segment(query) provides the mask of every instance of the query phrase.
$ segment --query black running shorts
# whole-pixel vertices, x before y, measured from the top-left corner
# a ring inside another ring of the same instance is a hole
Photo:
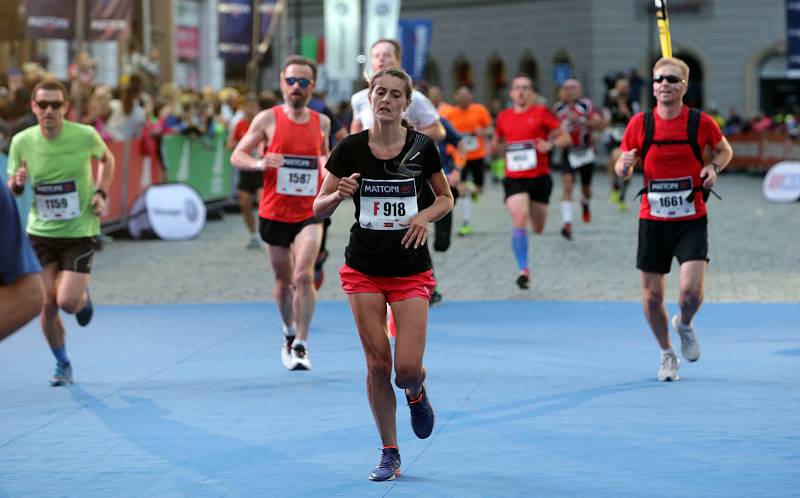
[[[548,175],[534,178],[526,178],[516,179],[507,177],[503,179],[504,195],[504,200],[513,195],[524,192],[528,194],[531,201],[547,204],[549,203],[549,198],[552,192],[553,182],[551,177]]]
[[[303,221],[295,223],[280,222],[259,217],[259,233],[263,241],[268,244],[287,248],[290,247],[296,237],[305,226],[323,222],[313,217]]]
[[[97,240],[93,237],[69,238],[42,237],[33,235],[29,235],[32,245],[43,268],[53,263],[57,263],[59,271],[69,271],[90,274],[93,255],[98,246]]]
[[[238,179],[237,188],[239,191],[248,192],[253,195],[256,195],[259,189],[263,188],[264,184],[263,171],[250,171],[240,170]]]
[[[484,159],[480,159],[468,160],[462,170],[461,168],[461,181],[466,182],[471,175],[473,183],[480,188],[484,185],[484,181],[486,166]]]
[[[707,216],[695,220],[681,221],[660,221],[645,219],[639,219],[639,234],[637,256],[637,268],[644,272],[663,274],[669,273],[673,257],[677,258],[680,264],[695,260],[708,261],[707,255],[708,251]]]

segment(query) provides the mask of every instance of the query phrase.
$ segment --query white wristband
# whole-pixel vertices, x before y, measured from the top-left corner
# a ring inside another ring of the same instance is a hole
[[[256,163],[256,169],[262,171],[264,170],[264,162],[262,159],[258,159]]]

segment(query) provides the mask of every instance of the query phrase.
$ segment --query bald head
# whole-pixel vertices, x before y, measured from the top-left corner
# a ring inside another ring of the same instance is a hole
[[[582,96],[582,86],[580,82],[576,79],[568,79],[562,84],[560,93],[563,97],[564,101],[569,103],[573,102]]]

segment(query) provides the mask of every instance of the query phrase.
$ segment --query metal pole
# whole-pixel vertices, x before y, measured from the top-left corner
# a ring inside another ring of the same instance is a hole
[[[75,44],[73,51],[73,63],[77,63],[80,55],[85,49],[86,11],[86,0],[76,0]],[[79,76],[79,72],[76,71],[75,79],[73,82],[73,91],[76,98],[74,106],[76,121],[80,121],[81,117],[81,93]],[[76,65],[76,70],[80,69]]]
[[[143,28],[142,33],[143,39],[142,48],[144,56],[149,56],[152,44],[151,6],[150,0],[142,0],[142,26]]]
[[[260,0],[252,0],[252,13],[251,35],[250,50],[250,59],[247,70],[247,81],[248,85],[254,92],[259,93],[259,70],[258,65],[259,55],[258,47],[260,40],[260,12],[259,8]]]
[[[300,55],[301,51],[302,29],[302,0],[295,0],[295,41],[295,53]]]

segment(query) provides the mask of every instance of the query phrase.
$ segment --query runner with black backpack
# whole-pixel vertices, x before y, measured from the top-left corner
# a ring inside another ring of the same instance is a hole
[[[661,382],[678,380],[679,361],[670,343],[667,312],[664,302],[664,275],[669,272],[673,257],[677,257],[680,265],[680,313],[670,320],[681,339],[681,352],[687,361],[694,362],[700,357],[700,347],[695,334],[692,321],[703,300],[703,281],[708,259],[707,209],[706,200],[716,182],[718,174],[732,159],[732,149],[714,120],[708,114],[684,106],[682,100],[686,92],[690,68],[678,58],[659,58],[653,69],[653,91],[657,103],[654,110],[634,116],[626,129],[621,146],[622,152],[615,165],[615,172],[619,177],[630,178],[636,164],[642,162],[644,173],[644,185],[640,210],[637,268],[641,270],[644,312],[662,352],[658,378]],[[706,148],[713,150],[709,162],[703,158]]]

